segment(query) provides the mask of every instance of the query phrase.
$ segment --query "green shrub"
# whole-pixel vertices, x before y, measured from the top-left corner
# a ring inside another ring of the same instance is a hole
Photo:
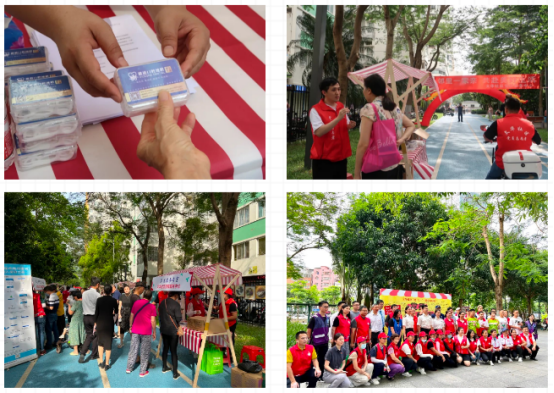
[[[302,323],[287,321],[287,349],[295,345],[296,341],[296,340],[295,336],[298,331],[306,331],[307,327],[308,326]]]
[[[487,111],[483,109],[478,109],[476,110],[471,110],[471,113],[474,114],[487,114]]]

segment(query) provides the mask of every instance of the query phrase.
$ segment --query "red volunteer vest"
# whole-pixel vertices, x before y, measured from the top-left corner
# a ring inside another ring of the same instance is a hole
[[[485,330],[489,330],[488,329],[487,327],[478,327],[477,330],[477,334],[480,338],[482,336],[482,332]],[[486,319],[478,319],[478,326],[481,326],[479,325],[481,321],[486,321]]]
[[[471,351],[471,352],[475,353],[476,349],[477,351],[478,343],[478,339],[477,339],[473,341],[469,341],[469,348]]]
[[[446,352],[444,343],[441,339],[437,338],[435,342],[439,344],[439,352]],[[435,347],[436,349],[436,344]]]
[[[460,341],[458,336],[457,335],[454,339],[454,340],[456,347],[456,352],[462,354],[469,354],[468,348],[462,348],[462,346],[466,346],[468,345],[468,341],[466,336],[463,336],[462,340]]]
[[[380,360],[385,360],[386,356],[386,347],[382,348],[381,349],[380,344],[376,344],[376,358]]]
[[[534,338],[532,334],[525,335],[525,333],[522,333],[520,336],[521,339],[525,346],[527,346],[527,339],[525,337],[527,336],[531,345],[531,347],[534,343]]]
[[[486,339],[483,337],[482,336],[479,340],[479,345],[485,349],[489,349],[490,348],[492,344],[490,343],[492,342],[491,337],[487,337]]]
[[[365,350],[362,352],[359,347],[356,347],[351,353],[351,354],[355,352],[357,353],[357,358],[353,360],[348,362],[347,366],[345,368],[346,373],[347,371],[347,376],[351,376],[355,374],[357,372],[356,371],[353,366],[353,362],[357,362],[356,363],[359,369],[360,368],[362,367],[365,361]]]
[[[397,359],[399,359],[401,355],[401,351],[400,348],[392,343],[388,346],[387,351],[392,348]],[[390,365],[393,363],[395,363],[389,355],[387,358],[387,364]]]
[[[461,327],[464,329],[464,334],[467,334],[468,326],[467,320],[461,321],[463,320],[459,319],[457,325],[458,323],[458,328]]]
[[[408,346],[410,350],[411,355],[413,356],[416,361],[419,360],[419,356],[417,354],[415,350],[414,352],[414,344],[412,343],[408,340],[406,340],[403,344],[404,346],[404,344],[408,345]]]
[[[417,344],[415,345],[419,344],[421,345],[423,354],[427,354],[435,356],[434,355],[434,354],[431,350],[427,348],[427,343],[428,345],[429,339],[428,341],[424,343],[419,340]],[[418,358],[419,360],[419,357]]]
[[[348,131],[346,115],[333,129],[326,134],[320,137],[316,136],[312,125],[313,143],[310,154],[310,159],[323,160],[327,160],[335,162],[341,161],[351,156],[352,154]],[[337,102],[336,110],[334,110],[326,104],[323,99],[311,108],[316,111],[325,125],[337,118],[339,112],[344,106],[341,102]]]
[[[232,304],[236,304],[236,302],[231,298],[225,302],[227,316],[229,317],[230,313],[230,305]],[[223,319],[223,310],[222,305],[220,305],[219,314],[219,318]],[[236,320],[228,320],[229,326],[232,326],[236,324]]]
[[[497,120],[497,142],[498,146],[495,155],[496,164],[499,168],[504,169],[504,165],[502,159],[503,154],[509,151],[520,150],[524,150],[531,151],[532,140],[535,130],[532,123],[525,119],[521,118],[519,114],[507,114],[505,118]]]
[[[314,350],[313,346],[309,345],[306,345],[304,350],[302,350],[296,345],[290,348],[290,350],[293,358],[292,369],[294,376],[299,376],[304,374],[312,365],[312,354]]]
[[[448,334],[448,332],[452,333],[452,335],[455,335],[455,324],[454,326],[455,321],[452,317],[452,319],[445,318],[445,334]]]
[[[192,298],[190,302],[191,302],[193,306],[193,309],[196,313],[196,311],[200,311],[200,314],[195,313],[195,316],[199,316],[198,315],[202,316],[206,316],[206,313],[203,302],[200,300],[197,301],[196,299]],[[228,309],[227,312],[229,312]]]
[[[344,338],[347,343],[350,335],[351,324],[351,320],[347,317],[342,316],[344,315],[338,315],[337,318],[339,321],[339,325],[340,326],[335,329],[335,334],[339,333],[343,334]]]
[[[366,338],[370,337],[370,319],[366,317],[367,318],[363,318],[360,314],[359,316],[355,318],[356,323],[357,327],[356,336],[356,341],[358,337],[366,337]]]
[[[522,340],[521,336],[519,335],[517,335],[516,338],[513,338],[514,347],[519,346],[526,346],[526,343],[524,339]]]

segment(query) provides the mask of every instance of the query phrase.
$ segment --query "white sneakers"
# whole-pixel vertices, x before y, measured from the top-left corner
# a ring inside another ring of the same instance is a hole
[[[509,360],[509,362],[513,362],[512,358],[508,358]]]
[[[479,366],[482,364],[479,362],[475,362],[476,365]]]
[[[416,371],[417,371],[422,375],[426,375],[426,373],[424,369],[420,367],[418,367]]]
[[[498,359],[498,364],[501,364],[501,359]]]
[[[494,364],[492,360],[490,362],[491,367],[492,366],[494,366]]]
[[[522,358],[520,356],[518,359],[519,362],[522,362]]]
[[[402,374],[404,377],[411,377],[412,375],[408,372],[406,372]]]
[[[379,385],[380,384],[378,379],[376,378],[372,379],[371,378],[370,382],[375,385]]]

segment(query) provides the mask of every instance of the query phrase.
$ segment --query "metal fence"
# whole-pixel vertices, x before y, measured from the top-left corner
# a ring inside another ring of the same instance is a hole
[[[317,303],[312,304],[310,303],[301,304],[303,303],[287,303],[287,320],[291,322],[295,322],[307,324],[311,316],[315,315],[320,310]],[[336,313],[338,310],[338,305],[329,305],[329,313],[332,314]]]

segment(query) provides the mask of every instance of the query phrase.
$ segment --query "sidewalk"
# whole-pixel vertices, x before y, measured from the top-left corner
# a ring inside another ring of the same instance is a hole
[[[126,374],[126,365],[130,346],[131,334],[125,334],[125,346],[121,349],[117,348],[120,339],[114,340],[112,345],[111,368],[107,371],[101,370],[98,366],[96,360],[90,360],[88,355],[84,364],[78,364],[79,356],[69,356],[73,349],[64,344],[62,353],[57,354],[54,348],[38,359],[4,370],[4,388],[22,387],[27,388],[131,388],[191,388],[192,382],[196,368],[196,361],[191,352],[182,346],[178,345],[179,370],[181,377],[177,380],[173,380],[172,373],[161,374],[162,364],[160,350],[160,359],[155,359],[155,353],[161,335],[157,330],[157,339],[152,345],[152,352],[150,360],[156,367],[149,370],[149,375],[140,379],[138,365],[131,374]],[[229,366],[224,366],[223,374],[209,375],[200,370],[198,387],[223,388],[232,386]],[[168,363],[172,362],[169,354]]]

